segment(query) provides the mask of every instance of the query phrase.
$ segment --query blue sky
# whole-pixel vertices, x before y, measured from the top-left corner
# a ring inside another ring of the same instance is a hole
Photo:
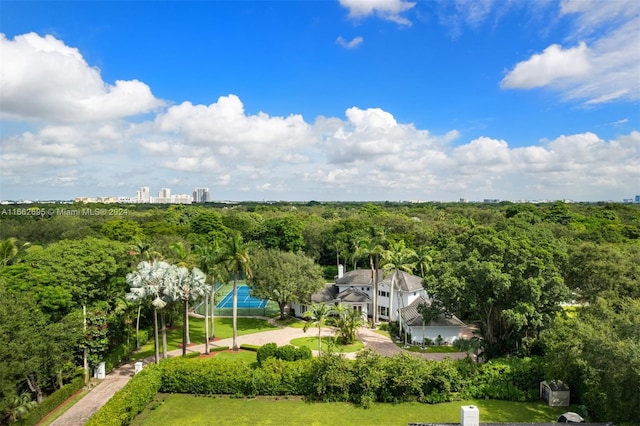
[[[640,7],[635,1],[408,1],[394,0],[183,2],[34,2],[1,1],[0,126],[0,199],[68,199],[78,196],[132,196],[140,186],[150,186],[153,194],[167,186],[175,193],[190,193],[196,187],[209,187],[215,200],[481,200],[485,198],[543,200],[622,200],[640,193]]]

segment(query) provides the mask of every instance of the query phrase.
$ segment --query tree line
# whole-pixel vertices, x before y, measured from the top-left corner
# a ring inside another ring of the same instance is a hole
[[[215,282],[233,282],[236,288],[239,278],[248,278],[255,295],[277,302],[283,316],[288,302],[300,300],[334,278],[339,263],[347,269],[404,269],[422,277],[427,292],[441,302],[443,309],[478,327],[486,360],[506,355],[549,357],[549,374],[570,384],[578,401],[608,413],[623,385],[637,385],[640,372],[637,363],[640,339],[638,317],[622,315],[636,308],[640,295],[640,206],[607,203],[587,204],[486,204],[314,203],[252,203],[218,206],[126,206],[127,216],[0,216],[0,329],[3,343],[0,352],[0,409],[6,418],[15,408],[10,401],[37,401],[73,378],[84,357],[91,366],[131,338],[137,323],[143,330],[152,327],[155,318],[153,301],[164,299],[167,324],[189,322],[184,316],[193,298],[211,294]],[[165,262],[178,275],[203,273],[205,290],[155,297],[133,297],[133,278],[143,262],[153,266]],[[560,359],[573,367],[562,369]]]

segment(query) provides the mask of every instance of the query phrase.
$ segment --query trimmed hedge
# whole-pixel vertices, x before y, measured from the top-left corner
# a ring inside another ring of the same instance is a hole
[[[407,354],[391,357],[384,357],[369,350],[359,353],[355,360],[348,360],[342,355],[324,354],[316,358],[289,361],[276,358],[275,354],[280,350],[280,355],[290,358],[296,353],[286,346],[279,348],[274,344],[266,344],[258,350],[258,354],[273,353],[274,355],[263,358],[260,366],[255,368],[243,362],[206,358],[177,357],[164,360],[159,366],[148,366],[115,396],[89,423],[95,425],[126,425],[151,401],[157,392],[209,395],[223,394],[241,397],[300,395],[315,401],[352,402],[367,408],[374,402],[399,403],[413,401],[425,403],[437,403],[463,399],[502,399],[514,401],[533,401],[538,399],[538,383],[543,379],[541,358],[520,358],[498,359],[479,365],[470,360],[427,361]]]
[[[260,345],[246,344],[241,344],[240,346],[240,350],[241,349],[249,351],[257,352],[257,350],[261,347]]]
[[[24,418],[20,420],[17,424],[23,426],[32,426],[38,423],[43,418],[58,407],[77,392],[84,387],[84,377],[77,377],[68,384],[61,387],[46,398],[32,411]]]
[[[210,353],[220,352],[224,351],[229,350],[230,347],[228,346],[222,346],[218,347],[210,348]]]
[[[103,406],[97,413],[92,416],[86,424],[86,426],[116,426],[129,425],[134,418],[149,404],[160,390],[162,383],[162,372],[158,365],[152,364],[148,364],[142,371],[138,373]],[[195,360],[188,360],[192,362]]]
[[[173,358],[163,361],[160,365],[162,376],[162,391],[170,393],[187,393],[199,395],[216,394],[227,394],[241,396],[253,394],[251,382],[252,370],[247,364],[228,360],[213,360],[205,358],[196,358],[192,359],[182,358]]]

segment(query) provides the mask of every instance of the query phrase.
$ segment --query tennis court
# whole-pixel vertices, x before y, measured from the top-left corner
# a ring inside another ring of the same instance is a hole
[[[247,285],[242,285],[237,287],[238,299],[238,308],[265,308],[267,304],[266,300],[255,298],[250,296],[250,289]],[[215,306],[218,308],[232,308],[233,304],[232,300],[233,296],[233,291],[231,291]]]

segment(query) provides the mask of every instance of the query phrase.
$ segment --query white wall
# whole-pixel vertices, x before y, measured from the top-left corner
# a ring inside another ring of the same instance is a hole
[[[459,338],[461,331],[461,327],[433,326],[421,327],[423,326],[409,326],[409,331],[412,337],[412,341],[416,342],[419,344],[423,342],[424,336],[434,341],[439,334],[447,343],[452,343]],[[423,329],[425,330],[424,335],[423,334]]]

